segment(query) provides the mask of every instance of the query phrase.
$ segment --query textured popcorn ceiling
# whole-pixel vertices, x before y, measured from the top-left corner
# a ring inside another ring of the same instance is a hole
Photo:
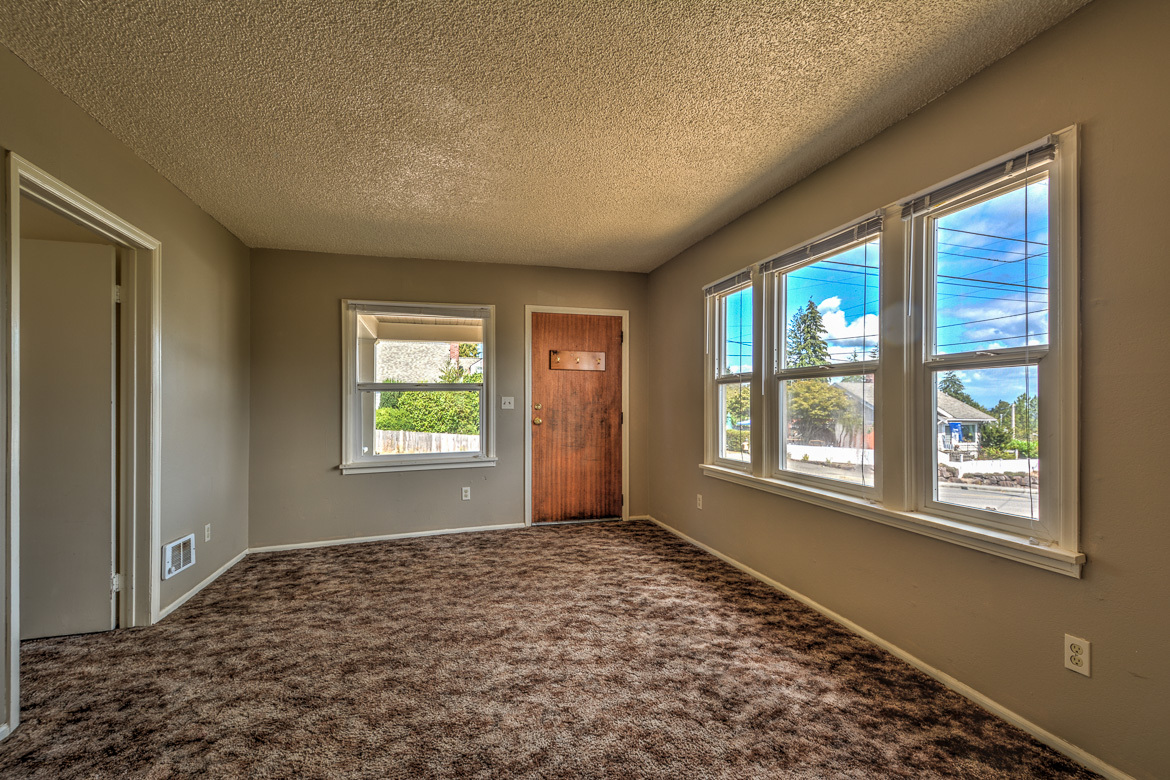
[[[1080,7],[1086,0],[749,0],[696,1],[578,0],[403,2],[336,0],[148,0],[131,2],[7,0],[0,4],[0,40],[250,246],[382,255],[648,271],[737,216],[931,100]]]

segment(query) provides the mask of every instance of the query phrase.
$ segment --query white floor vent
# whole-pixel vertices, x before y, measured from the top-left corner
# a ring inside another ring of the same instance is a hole
[[[163,552],[163,580],[168,579],[195,563],[194,534],[190,534],[186,537],[164,545]]]

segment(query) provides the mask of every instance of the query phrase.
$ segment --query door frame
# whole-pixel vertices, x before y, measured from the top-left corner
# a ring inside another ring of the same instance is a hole
[[[107,238],[116,248],[120,278],[120,312],[118,381],[121,387],[118,414],[118,549],[116,557],[121,583],[117,621],[122,627],[151,625],[159,619],[161,554],[155,554],[160,533],[161,460],[161,243],[10,150],[6,157],[6,187],[0,187],[0,212],[5,222],[0,251],[0,317],[8,327],[9,338],[0,342],[1,393],[5,410],[0,420],[0,434],[5,444],[3,554],[0,558],[0,587],[3,591],[5,641],[0,652],[8,686],[7,697],[0,697],[0,740],[19,725],[20,579],[19,489],[20,333],[20,203],[22,195]]]
[[[624,309],[610,309],[532,305],[525,305],[525,372],[524,415],[525,426],[524,447],[524,526],[532,527],[532,425],[530,421],[532,414],[532,313],[555,313],[621,317],[623,338],[621,346],[622,384],[622,422],[621,426],[622,444],[622,458],[621,479],[623,500],[621,518],[626,521],[629,517],[629,443],[628,427],[630,422],[629,403],[629,311]]]

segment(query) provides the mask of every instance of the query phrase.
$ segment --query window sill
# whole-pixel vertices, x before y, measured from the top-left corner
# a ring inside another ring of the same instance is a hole
[[[1052,546],[1030,543],[1027,536],[989,529],[969,523],[919,513],[889,509],[871,501],[827,490],[803,486],[774,479],[762,478],[717,465],[701,464],[700,469],[707,476],[813,504],[991,554],[1079,579],[1085,558],[1083,553]]]
[[[370,473],[399,472],[428,470],[494,467],[497,461],[496,457],[488,458],[476,457],[476,458],[417,460],[405,462],[376,462],[340,464],[339,469],[343,475]]]

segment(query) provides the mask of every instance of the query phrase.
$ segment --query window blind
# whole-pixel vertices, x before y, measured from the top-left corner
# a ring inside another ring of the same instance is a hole
[[[746,269],[738,273],[704,288],[705,295],[709,297],[749,282],[751,278],[751,269]]]
[[[1049,143],[999,164],[992,166],[905,203],[902,209],[902,219],[906,220],[925,212],[958,196],[1006,177],[1018,174],[1033,166],[1054,160],[1056,156],[1056,144]]]
[[[879,234],[882,229],[882,217],[879,215],[865,220],[832,235],[788,252],[760,264],[760,273],[766,273],[805,260],[822,255]]]

